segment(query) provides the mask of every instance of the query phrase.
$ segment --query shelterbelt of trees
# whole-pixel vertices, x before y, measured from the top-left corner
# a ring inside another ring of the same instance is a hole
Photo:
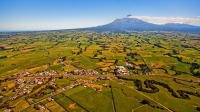
[[[139,91],[145,92],[148,93],[155,93],[159,92],[159,88],[158,88],[155,86],[153,85],[158,85],[163,87],[167,89],[168,91],[169,92],[170,92],[173,97],[184,99],[190,99],[189,95],[192,95],[200,98],[200,93],[198,92],[194,92],[183,90],[177,90],[176,92],[168,85],[162,82],[159,82],[155,80],[150,80],[146,79],[144,82],[144,84],[148,89],[143,88],[143,86],[141,85],[143,85],[141,80],[129,78],[121,77],[119,76],[116,78],[124,80],[133,81],[133,82]]]

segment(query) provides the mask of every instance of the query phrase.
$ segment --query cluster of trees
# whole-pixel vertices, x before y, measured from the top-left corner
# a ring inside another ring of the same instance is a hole
[[[34,108],[37,110],[40,110],[40,105],[42,105],[42,102],[38,103],[40,104],[34,104]]]
[[[191,88],[195,88],[197,87],[187,85],[183,83],[182,83],[175,78],[174,77],[174,81],[179,84],[186,86],[193,87]]]
[[[75,52],[71,50],[71,54],[74,55],[72,54],[77,54]]]
[[[0,46],[0,51],[2,51],[6,49],[2,46]]]
[[[40,91],[36,93],[28,95],[26,98],[26,99],[31,98],[37,98],[35,99],[43,97],[44,95],[49,94],[47,91],[47,89],[53,89],[51,90],[56,91],[56,89],[57,87],[53,85],[49,85],[44,88],[40,89]]]
[[[188,45],[182,44],[181,43],[181,47],[187,48],[191,48],[193,47]]]
[[[199,77],[200,77],[200,71],[197,71],[197,72],[192,75]]]
[[[98,54],[95,53],[93,57],[97,57]]]
[[[200,67],[200,65],[196,63],[191,63],[190,72],[192,74],[195,76],[200,76],[200,72],[199,71],[195,72],[194,71],[195,69],[199,69]]]
[[[93,57],[97,57],[98,54],[102,55],[101,54],[103,53],[99,50],[97,50],[97,54],[96,52]]]
[[[0,104],[0,109],[3,108],[7,107],[8,109],[9,107],[9,102],[8,101]]]
[[[161,48],[167,49],[159,44],[154,44],[154,46]]]
[[[0,56],[0,59],[4,59],[8,57],[6,56]]]
[[[188,95],[188,94],[191,95],[195,96],[200,98],[200,93],[198,92],[192,92],[185,90],[177,90],[177,92],[181,95],[183,95],[188,96],[188,99],[190,99],[190,97]]]
[[[84,49],[84,51],[86,51],[88,47],[87,45]]]
[[[104,44],[103,45],[99,46],[103,48],[104,51],[106,48],[110,48]]]
[[[151,88],[149,89],[144,89],[142,86],[142,81],[137,79],[135,79],[134,82],[137,87],[139,91],[150,93],[155,93],[159,92],[159,89],[157,87],[153,86],[151,82],[148,81],[150,80],[145,80],[144,84],[145,84],[147,88]]]
[[[195,76],[200,76],[200,72],[199,71],[195,72],[194,71],[195,69],[199,69],[200,67],[200,65],[196,63],[184,62],[182,61],[182,57],[174,56],[170,53],[166,53],[168,54],[162,54],[164,55],[168,55],[168,56],[176,58],[179,62],[186,63],[187,64],[191,64],[190,71],[190,73],[194,75]],[[184,72],[179,71],[177,71],[176,72],[175,67],[172,66],[171,69],[172,71],[173,69],[176,73],[176,75],[179,75]]]
[[[200,107],[196,107],[196,110],[199,111],[200,111]]]
[[[181,98],[186,99],[190,99],[190,97],[186,94],[182,91],[184,90],[177,90],[177,91],[179,94]]]
[[[43,86],[48,83],[53,79],[51,78],[50,77],[46,83],[38,84],[35,86],[33,88],[31,92],[31,93]]]
[[[182,57],[174,56],[170,53],[166,53],[168,54],[162,54],[164,55],[168,55],[168,56],[176,58],[179,62],[186,63],[187,64],[191,64],[190,71],[190,73],[194,75],[195,76],[200,76],[200,72],[199,71],[195,72],[194,71],[195,69],[199,69],[200,67],[200,65],[196,63],[184,62],[182,61]],[[176,72],[175,76],[176,75],[180,75],[181,73],[185,73],[185,72],[175,70],[175,66],[172,66],[171,69],[172,70]],[[187,74],[188,73],[186,73],[186,74]]]
[[[192,63],[190,68],[190,72],[193,73],[194,73],[195,68],[196,69],[199,69],[200,67],[200,65],[196,63]]]
[[[98,50],[97,51],[101,56],[102,52],[103,51]]]
[[[65,61],[66,60],[66,56],[61,57],[59,58],[63,60],[61,61]]]
[[[151,68],[150,70],[146,64],[139,64],[140,68],[142,72],[142,74],[149,73],[151,72]]]
[[[126,52],[126,47],[123,47],[123,52]]]
[[[54,48],[56,46],[61,43],[63,42],[57,42],[57,43],[47,48],[48,49]]]
[[[131,58],[135,58],[133,57],[138,55],[135,51],[135,53],[130,52],[130,53],[125,54],[128,56],[131,56]]]
[[[140,103],[145,104],[146,104],[151,107],[164,110],[164,108],[162,107],[156,106],[150,103],[148,100],[145,99]]]
[[[170,57],[174,57],[175,58],[180,62],[182,62],[182,57],[174,56],[170,53],[167,53],[162,55],[168,55]]]
[[[147,100],[145,99],[140,103],[144,104],[148,104],[149,105],[151,103]]]
[[[181,71],[177,71],[176,69],[176,66],[171,66],[170,70],[175,71],[175,74],[173,75],[182,75],[180,74],[184,72]]]
[[[151,81],[155,82],[153,83],[161,86],[164,86],[162,87],[169,89],[167,90],[173,94],[171,95],[177,98],[187,99],[191,99],[190,98],[187,94],[189,94],[195,96],[200,97],[200,94],[197,92],[191,92],[183,90],[177,90],[178,94],[179,92],[180,97],[177,95],[171,87],[168,87],[170,86],[166,84],[161,82],[158,82],[154,80]]]
[[[46,84],[44,83],[40,84],[39,86],[39,84],[33,87],[32,91],[30,92],[33,92],[38,89],[44,85]]]
[[[159,85],[167,89],[168,89],[168,90],[172,95],[173,96],[177,98],[189,99],[188,98],[190,97],[188,95],[182,94],[181,94],[177,91],[180,95],[180,97],[178,96],[170,86],[164,83],[153,80],[146,80],[148,83],[143,83],[146,85],[149,83],[151,83],[148,85],[152,84],[150,85],[154,84]],[[147,85],[147,87],[148,87],[148,86]]]
[[[95,41],[96,43],[96,45],[101,45],[103,43],[100,41]]]
[[[39,92],[32,94],[31,94],[26,97],[27,99],[30,98],[36,98],[34,99],[40,98],[47,94],[46,89],[47,88],[42,88]]]
[[[179,54],[179,51],[173,49],[172,52],[174,54]]]
[[[80,47],[82,44],[83,43],[79,43],[77,47],[77,48],[81,48]]]
[[[193,46],[185,45],[186,44],[181,44],[182,47],[187,48],[193,48],[195,50],[200,51],[199,49]]]
[[[139,91],[150,93],[154,93],[159,92],[159,89],[152,84],[154,84],[159,85],[167,89],[168,89],[168,90],[172,95],[173,96],[177,98],[187,99],[191,99],[190,98],[188,95],[188,94],[191,95],[198,97],[200,97],[200,93],[198,92],[192,92],[184,90],[177,90],[178,94],[179,92],[179,97],[170,86],[164,83],[153,80],[145,80],[144,83],[146,86],[146,88],[150,88],[152,90],[146,89],[145,90],[142,86],[142,81],[137,79],[131,79],[117,76],[119,77],[116,78],[120,79],[132,81],[134,81],[135,86],[137,87]]]
[[[107,60],[107,58],[106,57],[103,57],[99,58],[99,61],[102,62],[103,60]]]
[[[82,53],[82,49],[81,47],[77,53],[77,55],[81,54]]]

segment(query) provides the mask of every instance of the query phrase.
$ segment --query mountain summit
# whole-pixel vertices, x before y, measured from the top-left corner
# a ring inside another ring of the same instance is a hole
[[[200,28],[199,26],[195,26],[186,24],[172,23],[165,24],[163,25],[159,25],[151,23],[135,18],[131,18],[132,14],[131,16],[130,14],[125,17],[120,19],[117,19],[110,23],[100,26],[88,28],[82,28],[88,30],[105,31],[124,31],[128,30],[141,31],[176,31],[193,32],[200,32]]]
[[[123,30],[133,30],[135,29],[140,30],[144,30],[142,29],[147,30],[153,30],[153,28],[157,26],[157,25],[143,21],[144,20],[140,20],[136,18],[123,18],[121,19],[117,19],[110,23],[104,26],[105,28],[105,26],[108,27],[115,29],[118,29],[119,28]]]
[[[129,14],[125,17],[131,17],[133,15]]]

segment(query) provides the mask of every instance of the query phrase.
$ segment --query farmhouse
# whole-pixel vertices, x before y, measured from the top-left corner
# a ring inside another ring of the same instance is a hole
[[[116,66],[114,70],[115,75],[130,75],[129,71],[126,70],[124,66]]]
[[[125,66],[129,68],[135,67],[132,65],[134,64],[128,63],[130,62],[125,62]]]

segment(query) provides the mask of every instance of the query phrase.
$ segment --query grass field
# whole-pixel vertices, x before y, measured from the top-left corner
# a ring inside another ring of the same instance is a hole
[[[103,94],[102,94],[98,92],[97,92],[91,88],[87,88],[83,90],[74,94],[69,96],[71,98],[75,101],[77,102],[89,111],[96,111],[100,112],[105,111],[113,111],[113,109],[112,100],[108,97]]]
[[[0,97],[0,106],[7,102],[9,109],[11,106],[13,111],[30,112],[42,111],[35,108],[30,104],[43,104],[46,108],[52,112],[60,112],[64,111],[75,112],[112,112],[115,110],[118,112],[147,112],[151,111],[160,112],[167,111],[156,107],[164,107],[180,112],[195,112],[197,107],[199,106],[200,98],[196,96],[189,95],[190,99],[174,98],[167,89],[159,85],[155,85],[159,90],[159,92],[153,93],[149,93],[138,91],[136,85],[131,81],[118,79],[114,76],[115,70],[115,66],[125,66],[125,69],[129,71],[130,76],[123,76],[123,77],[142,80],[143,88],[149,90],[149,88],[145,87],[143,82],[146,80],[155,80],[167,84],[177,93],[177,90],[183,90],[193,92],[200,92],[199,76],[200,70],[200,55],[199,34],[177,32],[175,37],[175,32],[128,32],[124,33],[104,32],[82,31],[64,31],[60,32],[40,32],[9,35],[9,38],[0,37]],[[45,80],[43,85],[35,83],[35,74],[46,70],[55,71],[64,77],[44,76],[39,76],[38,79]],[[75,76],[69,75],[80,69],[97,71],[99,75],[92,76],[87,73],[81,76],[77,75]],[[42,89],[40,88],[53,87],[42,92],[40,96],[34,96],[25,100],[26,96],[36,94]],[[26,76],[14,77],[14,75],[25,73],[23,72],[29,72],[31,76]],[[16,93],[21,93],[22,96],[14,100],[10,100]],[[140,103],[144,100],[148,100],[154,107]],[[98,77],[108,77],[109,80],[97,80]],[[83,82],[78,87],[71,87],[80,82]],[[33,85],[26,82],[33,78]],[[72,89],[64,91],[69,85]],[[27,87],[30,92],[25,94]],[[0,108],[1,112],[7,108]],[[175,77],[179,83],[175,82],[174,79]],[[23,82],[17,81],[21,78]],[[47,79],[52,79],[47,83]]]

